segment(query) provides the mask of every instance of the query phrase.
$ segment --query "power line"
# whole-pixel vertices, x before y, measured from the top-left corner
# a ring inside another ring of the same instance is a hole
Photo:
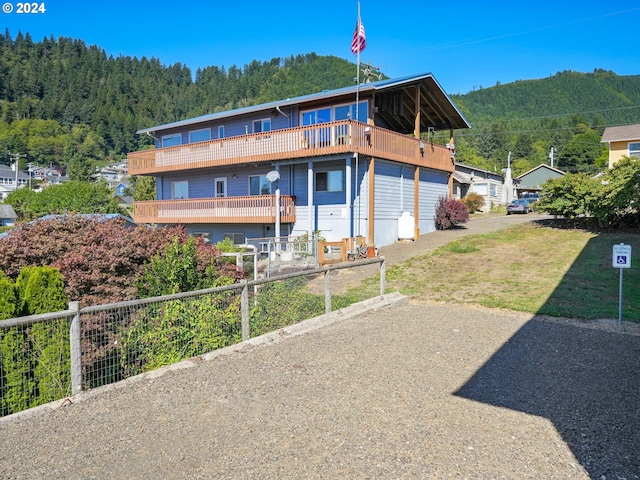
[[[558,131],[574,131],[580,127],[574,126],[570,126],[568,127],[563,127],[543,129],[527,129],[515,130],[493,131],[485,131],[464,133],[460,132],[456,134],[456,137],[473,137],[482,136],[503,135],[507,135],[529,133],[560,132]],[[606,124],[602,125],[592,125],[588,127],[589,129],[604,128],[615,126],[622,126],[628,124]]]
[[[504,120],[510,122],[516,122],[533,120],[537,120],[545,118],[554,118],[569,117],[573,115],[584,115],[588,114],[599,113],[612,112],[620,110],[628,110],[636,108],[640,108],[640,105],[630,105],[625,107],[609,108],[597,110],[587,110],[583,112],[559,113],[548,115],[541,115],[533,117],[511,118]],[[496,122],[496,120],[490,120],[485,123],[491,122],[492,124]],[[480,125],[484,125],[482,121],[479,121]],[[606,127],[615,125],[603,125]]]

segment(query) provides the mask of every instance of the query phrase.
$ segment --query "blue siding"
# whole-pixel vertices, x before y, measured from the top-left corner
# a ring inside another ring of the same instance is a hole
[[[419,213],[418,226],[421,235],[430,232],[435,231],[435,210],[440,197],[448,197],[448,173],[431,170],[421,169],[420,174],[419,199]]]
[[[296,206],[309,206],[308,195],[308,168],[306,163],[304,164],[297,164],[292,166],[293,170],[292,193],[296,198]]]
[[[260,167],[255,167],[241,171],[237,170],[208,170],[202,171],[197,174],[192,172],[188,174],[174,174],[163,176],[158,185],[160,189],[157,193],[157,198],[164,200],[171,199],[171,182],[178,181],[188,181],[189,198],[211,198],[215,196],[215,178],[227,178],[227,196],[245,196],[249,195],[249,176],[256,175],[265,175],[274,168],[269,165],[265,165]],[[291,190],[290,185],[290,168],[286,166],[280,169],[281,178],[279,182],[281,195],[290,195]],[[232,178],[235,174],[236,178]]]
[[[249,133],[253,133],[253,122],[260,120],[270,119],[271,123],[271,130],[277,130],[298,126],[298,110],[295,108],[285,112],[290,118],[279,114],[270,116],[264,112],[239,119],[228,118],[223,120],[196,126],[190,125],[179,131],[182,139],[182,144],[189,144],[189,132],[194,130],[211,129],[211,139],[218,139],[218,126],[224,126],[224,132],[225,138],[242,135]],[[159,141],[155,141],[156,149],[161,146]],[[162,134],[171,134],[168,130]]]
[[[312,230],[320,230],[323,237],[330,241],[338,240],[342,238],[350,236],[351,226],[349,220],[349,212],[346,200],[346,159],[320,162],[315,162],[313,166],[314,182],[316,173],[337,170],[343,171],[343,187],[341,191],[333,192],[316,192],[314,184],[313,201],[313,213],[314,217]],[[301,234],[309,230],[309,221],[308,208],[309,204],[308,191],[308,163],[293,165],[292,191],[296,198],[296,223],[294,227],[294,234]]]
[[[178,181],[188,181],[188,192],[189,198],[209,198],[215,196],[213,177],[203,176],[195,177],[191,175],[173,175],[169,177],[167,176],[161,178],[162,199],[165,200],[171,199],[172,192],[171,189],[171,183]]]
[[[314,205],[345,205],[346,201],[346,188],[345,181],[346,177],[345,172],[345,160],[339,161],[314,162],[314,175],[319,172],[325,172],[338,170],[342,171],[342,178],[343,182],[341,191],[329,192],[322,192],[315,191],[316,186],[314,184]]]
[[[380,160],[376,160],[374,169],[375,173],[374,200],[374,232],[375,236],[374,243],[378,245],[387,245],[395,242],[398,238],[398,220],[403,210],[413,213],[413,173],[409,167],[400,164]],[[411,180],[407,179],[407,175],[411,175]]]
[[[374,209],[375,223],[374,229],[375,235],[374,241],[376,245],[384,246],[395,242],[398,238],[398,220],[403,212],[410,212],[415,218],[414,171],[413,167],[376,159],[375,170],[375,205]],[[421,233],[425,233],[435,230],[434,218],[436,205],[439,198],[448,194],[448,173],[422,169],[420,173],[418,225]]]

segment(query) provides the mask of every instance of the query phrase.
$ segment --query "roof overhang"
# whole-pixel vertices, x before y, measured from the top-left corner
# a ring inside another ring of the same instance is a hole
[[[455,171],[454,171],[452,175],[455,182],[462,184],[471,184],[471,182],[470,175],[461,172]]]
[[[286,112],[297,106],[300,109],[313,108],[313,106],[351,99],[355,101],[356,95],[362,100],[367,99],[372,101],[372,105],[382,121],[392,129],[404,134],[414,133],[416,112],[420,112],[420,132],[427,132],[431,127],[434,131],[470,128],[470,124],[431,74],[418,75],[369,83],[297,97],[289,99],[210,114],[175,122],[138,130],[137,134],[152,134],[157,132],[168,131],[210,122],[220,121],[228,118],[254,114],[267,111]]]

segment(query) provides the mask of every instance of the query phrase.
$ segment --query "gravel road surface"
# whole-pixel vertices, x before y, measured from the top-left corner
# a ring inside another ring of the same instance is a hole
[[[335,312],[232,348],[76,396],[69,400],[0,419],[0,479],[369,479],[640,479],[640,335],[633,332],[618,332],[596,325],[469,306],[413,303],[394,293],[371,302],[368,308]]]

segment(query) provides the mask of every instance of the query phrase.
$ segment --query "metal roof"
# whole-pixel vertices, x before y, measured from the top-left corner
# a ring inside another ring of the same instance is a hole
[[[357,91],[364,98],[378,92],[383,93],[394,91],[400,91],[410,86],[419,86],[428,93],[427,97],[429,102],[437,104],[438,116],[447,120],[436,127],[445,128],[471,128],[469,123],[441,87],[431,73],[409,76],[396,79],[389,79],[320,92],[283,100],[221,112],[214,113],[143,129],[137,131],[138,134],[154,133],[208,122],[280,108],[302,105],[351,95],[355,96]],[[407,130],[408,122],[403,122],[402,129]]]

